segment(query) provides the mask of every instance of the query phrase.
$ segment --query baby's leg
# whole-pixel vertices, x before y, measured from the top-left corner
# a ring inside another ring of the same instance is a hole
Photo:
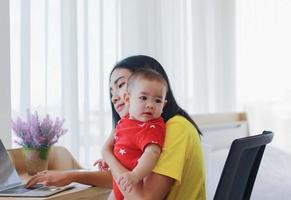
[[[113,189],[107,199],[108,200],[115,200],[115,196],[113,191]]]

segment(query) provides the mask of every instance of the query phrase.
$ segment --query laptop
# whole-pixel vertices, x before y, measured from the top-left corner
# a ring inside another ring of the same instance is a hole
[[[0,197],[2,196],[13,197],[43,197],[50,196],[52,195],[68,189],[73,188],[73,187],[74,186],[70,185],[63,187],[48,187],[41,184],[37,184],[35,185],[31,188],[27,188],[25,187],[25,183],[21,180],[15,168],[10,159],[6,149],[5,148],[0,138]]]

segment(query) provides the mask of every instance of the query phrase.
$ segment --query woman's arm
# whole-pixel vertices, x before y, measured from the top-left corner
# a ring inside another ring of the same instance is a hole
[[[121,186],[119,187],[123,187],[123,190],[131,190],[131,188],[139,182],[143,180],[146,176],[150,174],[158,160],[161,150],[159,146],[155,144],[150,144],[148,145],[147,145],[141,157],[139,158],[138,163],[134,169],[132,171],[124,173],[120,176],[118,178],[117,183]]]
[[[72,182],[76,182],[88,185],[92,185],[95,186],[112,188],[112,177],[110,172],[108,172],[102,171],[104,172],[96,171],[73,171],[72,173],[71,171]]]
[[[160,200],[165,199],[171,188],[174,183],[174,179],[170,177],[158,174],[152,172],[149,176],[144,179],[143,184],[139,187],[134,188],[133,193],[127,192],[124,193],[124,196],[129,197],[129,199],[135,199],[133,195],[135,195],[140,198],[138,199],[149,200]]]
[[[145,178],[142,184],[139,184],[132,188],[131,192],[121,190],[125,198],[125,199],[130,200],[147,199],[154,200],[160,200],[165,198],[174,182],[174,179],[173,179],[169,177],[157,174],[152,172],[150,175]],[[110,167],[112,176],[117,180],[117,179],[122,173],[129,172],[129,170],[122,166],[118,160],[116,159],[114,155],[108,155],[104,157],[106,157],[106,161],[107,163]]]
[[[34,176],[28,181],[26,187],[30,187],[39,182],[41,182],[46,185],[49,186],[64,186],[69,184],[73,182],[77,182],[83,184],[97,186],[102,187],[106,187],[111,188],[112,186],[112,177],[110,173],[109,172],[91,171],[84,171],[75,170],[71,171],[45,171],[41,172]]]
[[[67,185],[73,182],[77,182],[83,184],[104,187],[112,187],[112,177],[110,173],[111,172],[103,171],[87,171],[73,170],[71,171],[45,171],[41,172],[34,176],[28,181],[26,187],[30,187],[39,182],[41,182],[46,185],[49,186],[62,186]],[[109,155],[112,154],[112,150],[114,139],[114,134],[113,130],[103,147],[103,148]]]

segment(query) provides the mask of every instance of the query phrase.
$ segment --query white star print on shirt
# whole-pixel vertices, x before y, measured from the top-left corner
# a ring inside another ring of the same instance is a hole
[[[150,125],[150,128],[155,128],[155,125]]]
[[[124,149],[120,149],[119,152],[119,154],[123,155],[126,154],[126,150]]]
[[[142,127],[146,124],[144,123],[142,124],[138,124],[138,126]]]

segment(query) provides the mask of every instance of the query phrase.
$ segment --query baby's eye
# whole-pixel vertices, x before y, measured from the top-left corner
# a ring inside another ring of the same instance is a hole
[[[147,97],[145,96],[140,96],[139,99],[143,101],[147,100]]]
[[[162,103],[162,100],[160,99],[156,99],[155,102],[158,103]]]

